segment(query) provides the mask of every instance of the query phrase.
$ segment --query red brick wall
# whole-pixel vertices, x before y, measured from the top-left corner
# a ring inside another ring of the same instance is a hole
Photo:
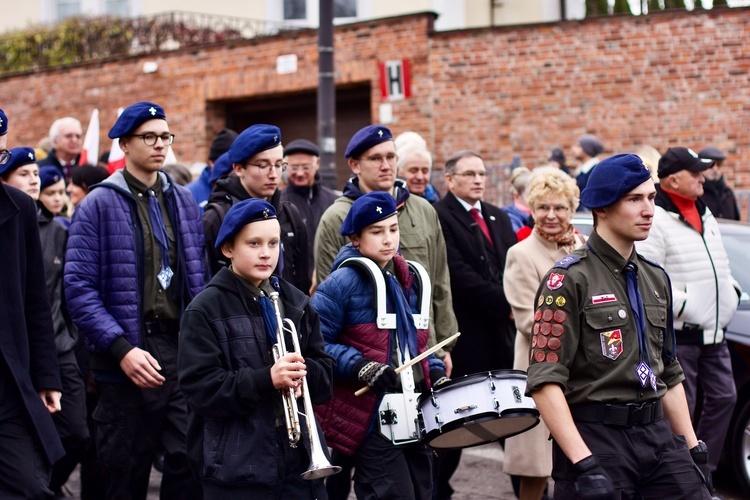
[[[490,165],[508,164],[516,154],[525,166],[534,167],[557,145],[567,150],[580,133],[594,133],[605,143],[607,154],[632,150],[645,143],[662,150],[677,144],[698,149],[711,142],[728,152],[728,180],[742,190],[750,187],[750,9],[715,9],[707,13],[668,12],[641,17],[617,16],[583,21],[437,33],[431,31],[433,14],[420,14],[337,27],[335,38],[337,86],[370,81],[373,109],[361,110],[377,120],[380,101],[377,62],[402,58],[411,60],[413,98],[393,103],[393,131],[414,130],[424,135],[433,148],[438,166],[456,149],[475,148]],[[73,114],[86,124],[92,108],[101,109],[102,149],[110,147],[106,135],[118,108],[138,100],[153,100],[165,106],[172,130],[179,136],[174,147],[180,161],[205,159],[212,134],[224,125],[223,108],[215,103],[316,89],[317,83],[317,32],[306,30],[267,38],[1,78],[3,108],[11,118],[10,145],[35,144],[56,117]],[[298,72],[291,75],[276,75],[276,56],[289,53],[298,54]],[[144,75],[141,67],[146,60],[158,61],[158,72]]]

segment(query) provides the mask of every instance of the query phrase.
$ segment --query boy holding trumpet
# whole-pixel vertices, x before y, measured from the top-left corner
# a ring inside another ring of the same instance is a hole
[[[182,319],[179,358],[179,380],[189,404],[187,444],[191,466],[203,485],[205,498],[302,499],[327,498],[321,479],[307,481],[302,478],[316,453],[327,454],[322,436],[311,414],[305,415],[305,407],[323,403],[330,398],[333,361],[325,352],[317,315],[306,295],[284,280],[271,275],[278,262],[280,247],[280,228],[273,205],[264,200],[252,198],[235,204],[227,213],[217,237],[216,246],[232,264],[217,273],[203,292],[192,301]],[[290,320],[299,334],[298,343],[292,339],[293,329],[284,330],[286,319]],[[300,414],[296,431],[289,420],[289,412]],[[297,398],[310,398],[311,404],[297,407]],[[297,352],[285,352],[296,344],[300,345]],[[309,394],[302,394],[302,387],[309,388]]]
[[[419,432],[414,421],[418,394],[447,380],[444,363],[432,355],[408,367],[409,361],[427,350],[430,295],[431,286],[426,271],[417,264],[407,262],[399,253],[399,229],[395,199],[388,192],[373,191],[358,198],[353,204],[339,232],[350,239],[350,243],[343,247],[334,261],[333,272],[318,287],[311,302],[320,315],[326,351],[336,359],[334,394],[330,401],[316,409],[330,446],[353,458],[356,470],[354,475],[355,491],[358,498],[431,499],[431,453],[419,439]],[[364,386],[370,389],[360,397],[354,393]],[[384,410],[389,416],[395,407],[395,418],[382,418]]]

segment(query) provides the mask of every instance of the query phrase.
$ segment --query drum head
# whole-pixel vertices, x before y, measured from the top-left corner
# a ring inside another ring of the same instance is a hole
[[[436,429],[428,433],[425,437],[426,445],[436,449],[458,449],[481,445],[518,434],[530,429],[539,423],[539,412],[534,409],[521,409],[505,413],[500,418],[495,412],[481,416],[475,416],[472,420],[453,422],[445,425],[440,429]]]

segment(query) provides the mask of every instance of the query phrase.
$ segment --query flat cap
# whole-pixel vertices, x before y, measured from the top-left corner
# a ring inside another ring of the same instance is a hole
[[[699,151],[698,154],[700,158],[715,160],[722,160],[726,159],[726,155],[723,151],[718,148],[714,146],[707,146]]]
[[[320,157],[320,151],[317,145],[310,141],[305,139],[297,139],[290,142],[284,149],[284,154],[289,155],[297,153],[302,153]]]
[[[678,172],[682,170],[687,170],[693,172],[702,172],[712,167],[715,160],[702,158],[691,149],[683,147],[675,147],[667,150],[659,160],[658,169],[658,177],[661,179]]]
[[[247,224],[258,221],[272,219],[276,219],[276,211],[273,205],[265,200],[256,198],[249,198],[234,205],[228,210],[221,225],[215,244],[215,248],[220,248],[224,243],[232,240],[242,229]]]
[[[8,119],[6,115],[2,109],[0,109],[0,136],[7,134],[8,130]]]
[[[249,159],[256,154],[276,147],[281,145],[281,133],[279,128],[273,125],[261,124],[255,124],[245,129],[234,141],[228,151],[228,158],[231,163],[241,163]]]
[[[137,102],[124,109],[113,126],[107,134],[110,139],[125,137],[129,135],[145,122],[154,119],[161,119],[166,120],[166,116],[164,110],[160,105],[150,102]]]
[[[53,165],[49,165],[40,168],[39,172],[40,184],[40,190],[44,190],[45,188],[57,183],[61,180],[64,180],[64,176],[58,167]]]
[[[591,157],[595,157],[604,151],[604,147],[600,140],[596,136],[588,134],[585,134],[578,138],[578,142],[580,146],[587,155]]]
[[[359,130],[351,139],[345,151],[345,158],[355,158],[359,156],[364,152],[372,147],[384,142],[394,140],[390,129],[382,125],[374,124],[365,127]]]
[[[32,164],[37,162],[36,155],[34,149],[30,147],[18,147],[10,149],[11,157],[6,163],[0,166],[0,175],[5,175],[25,165]]]
[[[615,203],[626,194],[652,177],[650,172],[639,156],[632,154],[618,154],[601,161],[592,170],[587,183],[581,194],[581,203],[588,209],[594,209],[606,207]]]
[[[349,236],[358,233],[368,226],[396,214],[397,210],[395,200],[390,193],[381,191],[373,191],[362,196],[355,200],[344,221],[340,230],[340,234],[344,236]]]

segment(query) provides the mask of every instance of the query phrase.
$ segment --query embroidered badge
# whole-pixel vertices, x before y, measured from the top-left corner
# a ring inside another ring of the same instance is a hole
[[[597,304],[607,303],[611,302],[615,302],[618,300],[614,294],[603,294],[601,295],[597,295],[591,297],[592,304],[596,305]]]
[[[537,310],[534,315],[534,320],[536,321],[540,321],[542,317],[542,312],[541,310]]]
[[[536,335],[535,334],[532,338],[532,348],[537,346],[537,340],[538,336]]]
[[[556,337],[551,337],[553,338],[549,338],[547,345],[548,349],[553,350],[557,350],[561,347],[561,343],[560,339]]]
[[[549,352],[546,356],[546,361],[550,363],[557,363],[559,358],[557,354],[553,352]]]
[[[555,303],[558,307],[562,307],[566,304],[566,300],[565,297],[561,296],[560,296],[555,299]]]
[[[537,339],[537,347],[541,349],[545,348],[548,344],[548,340],[546,336],[542,335],[539,335]]]
[[[553,319],[558,323],[562,323],[566,320],[567,316],[566,312],[561,310],[556,310],[553,315]]]
[[[536,350],[534,354],[534,360],[537,362],[543,362],[545,359],[545,354],[544,352],[540,350]]]
[[[540,327],[539,323],[535,323],[533,329],[533,334],[536,335],[539,333]]]
[[[546,322],[548,322],[552,319],[553,315],[553,311],[549,309],[548,309],[544,311],[542,315],[542,320]]]
[[[621,329],[610,331],[600,333],[600,338],[602,353],[602,355],[610,359],[615,360],[623,353],[623,347]]]
[[[552,291],[560,289],[563,286],[564,276],[563,274],[555,273],[550,273],[547,281],[547,285],[548,289]]]
[[[563,334],[564,330],[563,326],[559,324],[553,324],[551,328],[551,334],[556,337],[560,337]]]
[[[540,330],[540,334],[544,335],[548,335],[551,331],[551,327],[550,323],[542,323]]]

